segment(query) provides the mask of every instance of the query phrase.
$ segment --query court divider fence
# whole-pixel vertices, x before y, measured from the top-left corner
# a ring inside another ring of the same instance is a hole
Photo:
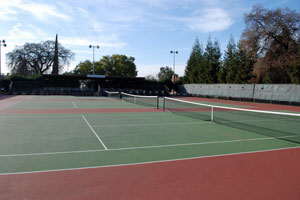
[[[209,98],[224,99],[241,100],[263,102],[276,103],[294,105],[300,105],[300,85],[292,84],[186,84],[178,86],[178,93],[189,96],[196,96]]]

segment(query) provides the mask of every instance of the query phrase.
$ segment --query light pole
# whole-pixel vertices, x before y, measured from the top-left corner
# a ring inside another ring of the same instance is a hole
[[[93,46],[95,45],[89,45],[89,48],[93,48],[93,75],[95,75],[95,71],[94,58],[94,54],[95,48],[99,49],[100,47],[97,45]],[[93,91],[92,91],[94,95],[94,78],[92,84],[93,85],[92,88]]]
[[[1,81],[2,77],[1,72],[1,46],[6,47],[7,45],[6,46],[6,41],[4,40],[1,41],[0,39],[0,94],[2,92],[1,89]]]
[[[173,82],[175,82],[175,54],[178,54],[178,51],[172,51],[171,49],[170,53],[173,54],[173,73],[174,71],[173,78]]]
[[[94,60],[94,50],[95,48],[99,49],[100,47],[98,45],[94,46],[95,45],[89,45],[89,48],[93,48],[93,75],[95,75],[95,71]]]

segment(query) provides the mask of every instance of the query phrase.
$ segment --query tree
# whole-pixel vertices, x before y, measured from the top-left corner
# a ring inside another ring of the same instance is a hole
[[[284,9],[268,10],[259,5],[253,7],[251,12],[245,15],[246,28],[243,33],[242,41],[242,45],[245,50],[247,50],[252,59],[255,63],[253,72],[256,77],[255,82],[274,83],[288,83],[297,79],[293,78],[297,73],[295,72],[299,56],[298,52],[300,40],[300,14],[287,8]]]
[[[52,74],[54,75],[58,75],[59,64],[58,51],[58,36],[56,33],[55,46],[54,52],[53,67]]]
[[[237,67],[235,79],[235,83],[247,83],[251,82],[252,75],[254,63],[250,56],[249,56],[247,51],[241,47],[241,44],[239,43],[237,52],[236,53],[237,63]]]
[[[93,74],[93,63],[91,61],[87,60],[83,62],[81,62],[77,65],[73,71],[74,74],[79,75],[84,75]],[[103,67],[100,63],[101,62],[96,62],[94,63],[95,67],[95,74],[102,75],[106,74],[105,73],[105,71]]]
[[[94,63],[95,69],[95,74],[102,75],[110,76],[123,77],[136,77],[137,73],[136,68],[133,57],[128,57],[124,55],[121,55],[115,54],[111,56],[104,56],[101,60]],[[93,64],[91,61],[87,60],[83,62],[81,62],[77,65],[73,71],[74,74],[81,75],[93,74]]]
[[[167,67],[162,67],[160,68],[160,72],[158,74],[158,80],[162,82],[171,81],[173,74],[174,76],[174,71],[170,68],[172,67],[165,66]]]
[[[134,64],[135,58],[133,57],[128,57],[124,55],[115,54],[111,56],[104,56],[99,62],[103,69],[104,69],[105,75],[109,76],[124,77],[136,77],[137,75],[136,67],[135,62]]]
[[[145,75],[145,80],[156,82],[157,81],[155,77],[152,75],[147,75],[146,77]]]
[[[7,57],[8,65],[11,70],[11,74],[17,73],[23,75],[29,75],[49,73],[50,69],[52,68],[55,54],[55,41],[46,41],[39,43],[27,43],[21,47],[17,47],[11,52],[7,53]],[[71,59],[73,59],[74,55],[71,51],[58,44],[58,55],[60,66],[59,64],[59,69],[62,70],[63,66],[70,63]]]
[[[212,42],[210,37],[209,36],[205,50],[204,56],[205,60],[205,75],[206,75],[205,79],[205,83],[217,83],[218,79],[218,78],[217,74],[220,68],[221,64],[221,53],[219,43],[217,39],[213,42],[215,43]]]
[[[191,53],[185,69],[184,82],[189,83],[201,83],[205,82],[205,74],[204,63],[203,50],[200,44],[198,39],[197,38],[192,48],[192,52]]]
[[[242,48],[240,43],[238,44],[238,48],[234,41],[232,35],[227,45],[227,49],[226,49],[221,67],[218,73],[218,79],[219,83],[247,83],[251,81],[251,77],[253,69],[253,63],[246,50]]]
[[[234,83],[236,83],[237,82],[236,77],[238,71],[239,65],[238,61],[237,50],[235,42],[232,36],[231,37],[227,45],[227,50],[225,50],[223,64],[218,74],[219,76],[218,75],[219,82]]]
[[[293,67],[290,74],[292,82],[292,83],[299,84],[300,84],[300,46],[299,44],[298,53],[298,58],[297,62]]]

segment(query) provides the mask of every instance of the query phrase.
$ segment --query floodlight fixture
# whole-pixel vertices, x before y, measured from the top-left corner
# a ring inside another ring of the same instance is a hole
[[[101,47],[98,45],[89,45],[89,48],[93,48],[93,76],[95,74],[95,70],[94,61],[94,50],[95,48],[99,49]]]
[[[1,77],[2,79],[1,72],[1,46],[6,47],[7,45],[5,40],[1,40],[3,41],[0,40],[0,91],[1,93]]]
[[[175,51],[171,50],[170,53],[173,54],[173,74],[174,72],[173,77],[173,82],[175,82],[175,54],[178,54],[178,51]]]
[[[93,48],[93,77],[95,74],[95,67],[94,58],[94,54],[95,48],[99,49],[101,47],[98,45],[89,45],[89,48]],[[94,79],[93,81],[93,93],[94,91]]]

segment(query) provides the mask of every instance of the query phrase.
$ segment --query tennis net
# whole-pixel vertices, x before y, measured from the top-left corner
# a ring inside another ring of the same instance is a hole
[[[214,122],[216,123],[254,133],[270,137],[272,137],[297,143],[300,143],[300,114],[268,111],[247,109],[243,108],[237,108],[205,104],[187,101],[173,98],[165,97],[163,103],[163,109],[176,114],[201,120]]]
[[[104,92],[107,97],[114,98],[120,98],[120,96],[119,92],[115,92],[105,91]]]
[[[135,95],[126,93],[122,92],[121,91],[121,96],[122,100],[136,104],[148,107],[156,108],[159,109],[159,97],[157,96],[153,96]]]

